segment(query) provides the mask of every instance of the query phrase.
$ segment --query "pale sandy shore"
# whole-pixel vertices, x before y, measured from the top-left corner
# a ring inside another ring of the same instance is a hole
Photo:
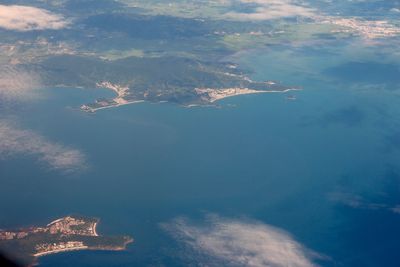
[[[112,108],[119,107],[121,106],[133,104],[140,103],[144,102],[144,100],[137,100],[133,101],[126,101],[123,103],[119,103],[114,105],[110,105],[96,108],[89,108],[89,110],[87,111],[94,112],[101,110]]]
[[[292,91],[298,91],[302,89],[296,88],[290,88],[283,90],[257,90],[246,88],[229,88],[223,89],[201,88],[195,88],[196,92],[200,95],[204,95],[203,99],[208,101],[212,103],[223,99],[240,95],[254,94],[269,93],[286,93]]]
[[[48,255],[53,254],[64,252],[72,251],[83,250],[87,250],[90,248],[87,246],[78,246],[80,247],[76,247],[60,249],[50,251],[42,252],[34,254],[32,255],[35,257],[39,257]]]
[[[98,251],[102,250],[117,251],[121,251],[126,249],[126,247],[128,244],[133,242],[133,239],[131,239],[124,243],[124,246],[112,248],[104,247],[105,248],[99,247],[91,247],[84,245],[74,247],[62,248],[44,252],[36,253],[31,256],[38,257],[46,256],[48,255],[66,252],[78,251],[83,250],[89,250]]]
[[[111,83],[112,82],[104,81],[103,82],[97,83],[97,87],[109,89],[115,92],[117,95],[116,97],[112,99],[115,103],[116,104],[111,104],[95,108],[92,108],[86,105],[82,105],[81,108],[82,109],[86,111],[95,112],[99,110],[107,109],[121,106],[126,105],[144,102],[144,100],[139,100],[129,101],[123,98],[129,95],[129,87]]]
[[[91,248],[87,246],[80,246],[78,247],[68,248],[60,249],[44,252],[33,254],[34,257],[40,257],[49,255],[54,254],[66,252],[78,251],[83,250],[91,250],[93,251],[108,250],[110,249],[95,248]],[[125,249],[122,247],[118,248],[112,249],[112,251],[121,251]]]
[[[195,88],[195,91],[200,98],[204,102],[213,103],[220,100],[230,97],[241,95],[251,94],[272,93],[286,93],[292,91],[297,91],[302,89],[296,88],[290,88],[282,90],[257,90],[246,88],[225,88],[221,89],[207,88]],[[91,107],[86,105],[82,105],[81,109],[88,112],[95,112],[101,110],[132,104],[138,103],[145,102],[145,100],[137,100],[129,101],[123,98],[129,94],[128,89],[130,88],[117,85],[108,82],[97,83],[97,86],[110,89],[116,92],[118,96],[113,99],[114,103],[106,104],[104,106],[96,107]],[[190,104],[184,106],[186,107],[193,107],[198,106],[203,104],[200,103]],[[266,84],[274,85],[276,83],[269,80]]]
[[[93,232],[94,237],[95,236],[99,236],[96,229],[97,229],[98,222],[95,222],[93,225],[93,230],[92,228]]]

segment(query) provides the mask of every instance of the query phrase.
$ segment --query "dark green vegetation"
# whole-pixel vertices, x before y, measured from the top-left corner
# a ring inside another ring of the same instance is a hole
[[[61,2],[54,1],[54,10],[71,19],[71,26],[59,31],[51,30],[28,32],[14,32],[6,31],[1,32],[4,39],[0,42],[6,52],[0,57],[0,62],[13,62],[14,68],[35,74],[40,82],[39,86],[52,88],[58,86],[92,88],[98,87],[99,83],[108,82],[117,86],[130,88],[123,96],[122,101],[131,101],[142,100],[154,102],[166,101],[183,105],[198,104],[211,104],[196,92],[196,88],[224,89],[229,88],[246,88],[258,90],[284,90],[289,88],[284,86],[253,82],[245,77],[250,71],[233,67],[229,62],[229,57],[239,50],[267,45],[269,41],[276,42],[273,38],[274,32],[282,30],[267,22],[229,21],[217,18],[206,19],[164,15],[152,15],[145,12],[143,8],[126,6],[117,1],[80,1],[70,0]],[[116,105],[115,99],[107,99],[99,101],[104,105]],[[38,7],[50,9],[38,2]],[[87,106],[97,107],[96,103]]]
[[[196,92],[195,88],[211,88],[215,89],[234,88],[246,88],[258,90],[285,90],[289,87],[253,82],[246,78],[241,70],[235,68],[235,66],[227,63],[209,62],[180,57],[130,57],[112,61],[76,56],[58,56],[49,58],[40,63],[39,68],[45,74],[47,86],[60,85],[71,87],[80,86],[92,88],[98,83],[106,81],[111,83],[129,87],[129,93],[123,98],[128,101],[137,100],[144,100],[153,102],[166,101],[181,104],[200,104],[204,102]]]
[[[125,14],[108,14],[93,16],[87,19],[84,23],[87,26],[99,29],[104,32],[120,32],[134,38],[151,39],[172,39],[187,38],[199,36],[203,36],[209,32],[204,22],[197,20],[181,18],[177,18],[166,16],[148,16]]]

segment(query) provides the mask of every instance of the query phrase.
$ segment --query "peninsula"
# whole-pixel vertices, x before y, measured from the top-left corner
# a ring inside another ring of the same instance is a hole
[[[84,217],[80,216],[68,216],[56,220],[43,227],[32,227],[15,230],[0,230],[0,250],[10,254],[12,258],[28,266],[36,265],[38,257],[56,253],[80,250],[124,250],[128,244],[134,241],[130,236],[103,236],[98,234],[96,230],[99,220],[95,218]]]
[[[76,55],[64,55],[46,58],[37,65],[37,71],[42,73],[44,85],[50,87],[55,87],[59,86],[75,88],[100,88],[113,91],[116,96],[97,99],[88,103],[82,103],[81,110],[88,112],[95,112],[101,110],[144,101],[154,103],[167,102],[184,106],[203,105],[207,106],[218,100],[239,95],[261,93],[272,93],[276,92],[283,93],[293,90],[299,90],[292,86],[285,85],[274,81],[255,81],[249,78],[251,71],[246,69],[242,69],[233,62],[205,60],[197,58],[187,58],[180,56],[150,57],[130,57],[111,61]]]

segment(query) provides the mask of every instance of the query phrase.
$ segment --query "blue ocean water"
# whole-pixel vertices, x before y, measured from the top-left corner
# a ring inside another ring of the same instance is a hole
[[[276,79],[288,84],[301,85],[304,90],[291,93],[297,100],[288,100],[284,94],[249,95],[222,100],[217,107],[185,108],[169,104],[140,103],[88,114],[75,109],[95,97],[92,92],[79,89],[55,89],[46,91],[46,98],[25,105],[18,110],[19,124],[45,136],[51,140],[79,148],[87,155],[89,167],[84,172],[70,175],[50,170],[31,157],[11,158],[0,162],[0,205],[2,226],[44,224],[55,218],[69,214],[81,214],[101,218],[99,233],[132,235],[136,241],[123,252],[84,251],[52,255],[40,259],[41,266],[184,266],[179,244],[159,226],[181,215],[200,222],[210,212],[229,218],[248,217],[288,231],[301,243],[326,257],[318,263],[324,266],[397,266],[400,259],[397,252],[397,241],[400,236],[400,217],[395,208],[398,203],[400,174],[399,166],[400,140],[398,132],[399,97],[394,91],[368,86],[341,75],[340,62],[325,62],[323,58],[331,55],[325,51],[301,50],[288,52],[284,49],[271,48],[255,53],[249,51],[236,59],[253,70],[253,78],[261,80]],[[99,95],[110,93],[98,90]]]

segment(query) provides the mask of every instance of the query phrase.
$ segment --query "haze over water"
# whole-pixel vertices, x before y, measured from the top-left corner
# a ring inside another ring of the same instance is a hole
[[[202,259],[203,255],[192,257],[187,253],[195,253],[165,228],[178,217],[184,217],[187,224],[206,225],[208,216],[216,216],[222,220],[253,220],[288,231],[298,242],[319,255],[314,261],[324,266],[395,266],[399,261],[396,242],[400,236],[398,211],[399,153],[398,123],[396,119],[400,112],[397,93],[389,90],[379,90],[353,82],[353,77],[342,74],[355,65],[341,65],[333,70],[330,62],[322,63],[331,51],[318,51],[310,48],[289,52],[271,47],[265,50],[249,52],[235,59],[254,70],[253,78],[259,80],[277,79],[293,85],[301,85],[304,90],[293,93],[297,100],[290,100],[283,94],[265,94],[234,97],[219,102],[220,107],[185,108],[168,104],[139,103],[89,114],[78,111],[79,105],[95,98],[94,91],[59,89],[46,91],[47,98],[21,106],[18,111],[21,124],[53,140],[79,147],[87,157],[87,169],[68,175],[48,169],[35,159],[25,156],[23,169],[20,158],[1,161],[0,210],[9,215],[2,219],[2,226],[44,224],[53,219],[68,214],[82,214],[101,218],[99,232],[110,234],[129,234],[136,239],[124,252],[78,252],[52,255],[40,259],[41,266],[118,266],[126,265],[183,266]],[[107,91],[96,91],[100,95],[110,95]],[[374,66],[373,58],[364,60]],[[386,71],[378,66],[376,70]]]

